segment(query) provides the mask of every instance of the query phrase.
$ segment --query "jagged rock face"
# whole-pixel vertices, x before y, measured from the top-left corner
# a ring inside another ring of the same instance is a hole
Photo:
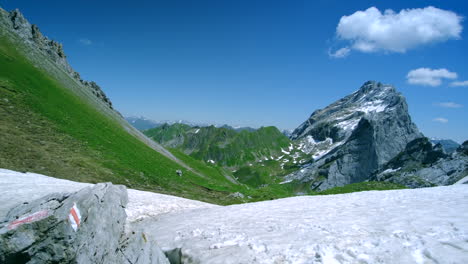
[[[133,232],[125,233],[127,194],[125,187],[108,184],[98,184],[93,187],[89,187],[72,194],[68,193],[55,193],[19,206],[11,210],[0,224],[0,263],[168,263],[161,250],[153,243],[147,240],[144,234],[140,232]]]
[[[73,70],[73,69],[69,64],[66,58],[66,54],[64,52],[62,44],[48,38],[42,34],[39,28],[35,25],[31,25],[18,9],[16,9],[10,12],[7,12],[0,8],[0,27],[2,26],[14,33],[25,43],[40,51],[44,54],[61,69],[86,88],[90,90],[93,94],[103,102],[110,108],[112,109],[112,103],[99,86],[95,82],[82,80],[79,73]]]
[[[39,29],[36,25],[32,25],[27,21],[19,10],[15,9],[8,14],[12,27],[15,31],[23,40],[35,45],[37,48],[47,54],[50,59],[62,67],[65,71],[69,73],[73,72],[73,70],[67,61],[63,48],[62,44],[49,39],[42,34]]]
[[[409,143],[405,149],[376,172],[371,177],[372,180],[385,181],[401,184],[411,188],[427,187],[441,185],[450,185],[467,176],[468,176],[468,154],[463,146],[459,147],[455,153],[450,154],[446,154],[444,150],[440,144],[433,146],[427,138],[419,138]]]
[[[387,162],[405,148],[406,144],[412,140],[422,136],[411,120],[405,98],[399,93],[392,86],[370,81],[365,83],[358,91],[341,99],[325,108],[315,111],[308,120],[298,127],[292,134],[291,139],[305,143],[304,150],[320,153],[315,155],[315,162],[305,165],[301,170],[286,177],[287,180],[299,180],[303,182],[311,182],[311,189],[321,190],[356,182],[367,180],[371,173]],[[320,150],[315,147],[321,145]]]

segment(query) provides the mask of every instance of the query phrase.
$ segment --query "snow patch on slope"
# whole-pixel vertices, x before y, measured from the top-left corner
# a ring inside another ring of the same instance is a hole
[[[382,112],[384,111],[387,106],[388,105],[383,104],[383,101],[381,100],[374,100],[376,101],[372,101],[364,103],[363,105],[355,109],[356,111],[360,111],[365,113],[367,114],[373,112],[378,112],[376,113]]]
[[[0,218],[6,215],[9,209],[18,204],[40,198],[45,195],[56,192],[75,192],[81,189],[92,185],[93,184],[75,182],[67,180],[59,179],[33,173],[22,173],[4,169],[0,169]],[[147,217],[156,217],[165,214],[200,208],[214,207],[215,205],[168,195],[161,194],[150,192],[128,189],[128,193],[129,201],[126,210],[128,216],[127,221],[132,222],[141,220]]]

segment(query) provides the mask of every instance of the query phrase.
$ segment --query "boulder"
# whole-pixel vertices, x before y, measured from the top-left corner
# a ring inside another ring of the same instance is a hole
[[[103,183],[94,186],[85,188],[75,193],[55,193],[13,208],[0,223],[0,263],[139,263],[134,261],[140,259],[148,263],[165,263],[162,252],[155,245],[132,233],[126,234],[125,229],[126,217],[125,208],[128,201],[126,187]]]

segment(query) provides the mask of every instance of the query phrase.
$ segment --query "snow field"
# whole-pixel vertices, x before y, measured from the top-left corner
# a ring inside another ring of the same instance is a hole
[[[127,212],[129,225],[142,231],[166,250],[181,248],[183,263],[468,263],[468,184],[458,184],[450,186],[407,190],[376,191],[324,196],[303,196],[255,203],[227,206],[218,206],[172,196],[128,189],[129,201]],[[73,192],[90,185],[29,173],[22,173],[0,169],[0,217],[4,216],[11,207],[53,192]]]

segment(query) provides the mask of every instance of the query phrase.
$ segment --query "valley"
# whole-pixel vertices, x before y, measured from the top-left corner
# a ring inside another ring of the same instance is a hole
[[[467,228],[468,140],[457,142],[450,139],[430,138],[418,128],[409,110],[422,104],[410,105],[405,96],[410,93],[391,84],[363,80],[357,90],[316,109],[308,109],[310,116],[290,132],[267,124],[254,127],[166,120],[155,121],[145,117],[124,116],[99,84],[85,79],[70,65],[63,45],[42,33],[38,26],[29,22],[18,9],[7,11],[0,8],[0,263],[417,263],[463,263],[467,261]],[[464,108],[460,103],[432,103],[450,110]],[[329,55],[335,59],[357,49],[351,47]],[[457,80],[457,75],[446,74],[428,85],[434,86],[443,79]],[[152,92],[147,86],[138,92],[140,97]],[[82,46],[91,46],[92,40],[78,39]],[[441,117],[432,121],[446,124],[448,120]],[[455,82],[449,87],[455,89],[464,84]],[[123,92],[128,97],[134,86]],[[127,78],[112,74],[113,78]]]

